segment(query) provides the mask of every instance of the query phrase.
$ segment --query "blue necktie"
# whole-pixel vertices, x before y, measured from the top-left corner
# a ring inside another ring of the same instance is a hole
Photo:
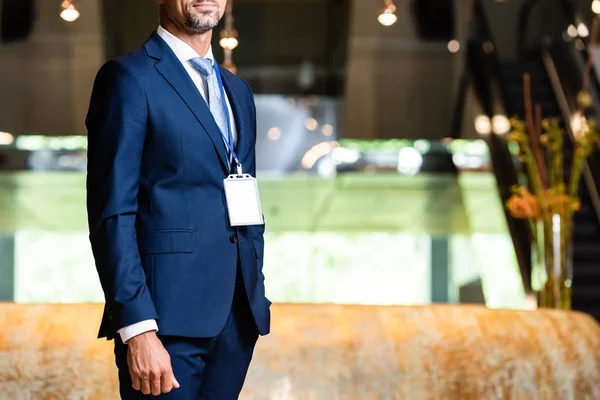
[[[197,57],[190,60],[191,65],[206,77],[208,89],[208,94],[207,103],[215,121],[222,133],[222,136],[226,146],[229,162],[229,169],[234,161],[228,145],[229,140],[227,114],[225,108],[225,101],[221,97],[221,92],[217,78],[213,67],[212,60],[200,57]]]

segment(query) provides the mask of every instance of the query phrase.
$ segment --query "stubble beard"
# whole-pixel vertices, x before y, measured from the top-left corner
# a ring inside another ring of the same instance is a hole
[[[207,11],[199,13],[195,13],[189,10],[186,16],[185,26],[190,32],[198,34],[202,34],[207,32],[211,30],[217,26],[219,22],[219,18],[218,11]]]

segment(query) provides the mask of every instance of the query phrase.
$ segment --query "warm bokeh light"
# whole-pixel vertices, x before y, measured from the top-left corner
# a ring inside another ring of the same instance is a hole
[[[13,143],[14,141],[14,136],[11,134],[7,132],[0,132],[0,145],[9,145]]]
[[[317,129],[318,127],[318,123],[316,119],[312,118],[307,118],[305,122],[305,126],[307,130],[313,131]]]
[[[569,26],[567,29],[567,31],[568,35],[572,38],[574,38],[578,36],[578,32],[577,28],[573,25],[569,25]]]
[[[596,14],[600,14],[600,0],[594,0],[592,3],[592,11]]]
[[[304,169],[311,169],[320,158],[332,152],[333,149],[339,147],[339,143],[334,141],[335,142],[323,142],[316,145],[306,152],[302,159],[301,163]]]
[[[480,115],[475,118],[475,119],[474,123],[476,132],[485,135],[491,133],[492,129],[492,125],[489,117],[484,115]]]
[[[587,27],[584,23],[579,23],[577,27],[577,31],[579,35],[579,36],[584,38],[589,36],[589,31]]]
[[[220,39],[219,43],[222,48],[227,49],[233,50],[237,47],[239,43],[237,38],[233,37],[224,37]]]
[[[499,134],[505,134],[509,132],[511,127],[509,119],[504,115],[495,115],[492,119],[492,128],[494,133]]]
[[[334,130],[332,125],[328,124],[324,124],[321,129],[321,133],[325,136],[330,136],[333,134]]]
[[[281,130],[277,127],[273,127],[268,130],[267,135],[269,139],[275,141],[281,138]]]
[[[456,40],[451,40],[448,44],[448,50],[452,53],[457,53],[460,49],[460,43]]]

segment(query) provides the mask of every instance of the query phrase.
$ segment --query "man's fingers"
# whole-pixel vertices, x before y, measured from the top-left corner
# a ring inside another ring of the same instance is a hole
[[[161,379],[161,387],[162,393],[169,393],[173,388],[173,382],[171,378],[171,374],[167,372],[166,372],[162,374]]]
[[[137,391],[141,391],[142,387],[141,379],[137,376],[135,376],[132,374],[131,373],[132,383],[132,387]]]
[[[161,375],[160,371],[156,371],[151,373],[150,377],[151,391],[154,396],[157,396],[161,394]]]
[[[171,375],[172,379],[172,383],[174,388],[180,388],[180,385],[176,379],[174,375]]]
[[[149,377],[147,378],[142,378],[142,388],[141,390],[143,394],[147,395],[151,394],[151,386]]]
[[[179,384],[173,375],[173,371],[170,361],[170,356],[154,332],[151,334],[143,334],[131,339],[132,343],[128,346],[128,363],[130,367],[133,388],[147,395],[159,396],[163,393],[167,393],[171,392],[173,388],[179,388]]]

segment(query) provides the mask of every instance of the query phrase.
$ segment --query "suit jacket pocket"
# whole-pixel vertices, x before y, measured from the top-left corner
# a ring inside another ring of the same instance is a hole
[[[193,253],[194,231],[190,229],[182,229],[180,230],[162,230],[138,233],[138,244],[140,255],[179,253]]]

